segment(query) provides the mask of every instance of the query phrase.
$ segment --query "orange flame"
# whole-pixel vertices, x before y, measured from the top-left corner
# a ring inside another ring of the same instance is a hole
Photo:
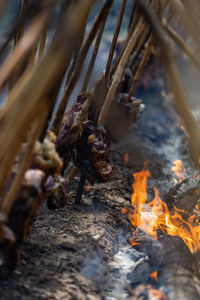
[[[188,134],[184,126],[182,124],[180,127],[181,131],[182,130],[186,137],[188,137]]]
[[[126,207],[122,207],[121,211],[122,211],[123,214],[126,214],[128,211]]]
[[[178,236],[183,239],[186,244],[191,252],[195,252],[200,249],[200,224],[196,222],[195,215],[188,215],[187,219],[183,218],[182,213],[185,213],[184,210],[180,210],[175,207],[173,211],[169,211],[167,206],[165,202],[160,199],[158,190],[154,188],[155,197],[151,202],[147,203],[147,180],[150,176],[150,172],[147,170],[141,170],[143,171],[133,174],[135,180],[132,185],[134,192],[131,197],[131,201],[133,209],[133,211],[129,213],[129,218],[132,224],[134,229],[138,228],[144,232],[148,233],[150,235],[155,239],[157,239],[157,230],[159,229],[168,234],[172,236]]]
[[[157,282],[158,278],[158,271],[154,271],[150,274],[150,278],[154,279],[153,280]]]
[[[167,296],[165,295],[160,291],[154,288],[150,285],[146,286],[148,287],[148,299],[155,300],[166,300],[167,298]]]
[[[129,156],[128,153],[125,153],[124,156],[124,166],[127,167],[128,165],[129,160]]]
[[[173,162],[173,168],[172,166],[171,171],[175,173],[179,180],[179,182],[180,182],[185,179],[184,172],[186,172],[185,167],[183,165],[181,160],[177,160]],[[175,177],[174,179],[173,177],[175,184],[177,183],[177,179]]]
[[[86,192],[89,192],[91,188],[91,185],[89,181],[88,184],[86,188],[85,189]]]

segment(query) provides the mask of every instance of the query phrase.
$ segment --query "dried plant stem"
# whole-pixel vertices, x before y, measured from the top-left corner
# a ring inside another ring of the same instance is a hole
[[[28,63],[27,68],[33,68],[36,62],[37,53],[38,49],[38,45],[39,41],[38,39],[35,44],[33,46],[32,52],[31,52]]]
[[[60,24],[62,29],[53,41],[51,46],[37,67],[30,71],[26,71],[12,90],[9,96],[10,98],[9,103],[12,103],[9,109],[2,119],[0,125],[0,143],[4,143],[0,149],[0,194],[8,176],[16,154],[19,150],[20,146],[27,134],[27,131],[31,123],[37,116],[40,112],[38,108],[42,102],[47,102],[46,97],[51,90],[52,86],[64,71],[70,59],[79,36],[86,22],[93,0],[84,0],[77,2],[77,5],[72,5],[71,9],[65,13],[62,24]],[[77,20],[76,15],[79,14],[79,19]],[[50,60],[52,64],[48,64]],[[20,115],[20,118],[15,117]]]
[[[169,10],[166,21],[167,23],[168,24],[169,24],[174,16],[174,9],[170,4],[169,6]]]
[[[200,61],[199,59],[192,50],[185,42],[182,38],[182,37],[178,35],[176,31],[175,31],[169,26],[167,24],[165,20],[163,20],[162,23],[164,27],[169,35],[177,44],[188,56],[199,69],[200,67]]]
[[[83,61],[84,61],[92,42],[93,41],[101,23],[101,21],[104,17],[108,13],[113,2],[113,0],[106,0],[100,12],[97,16],[91,29],[88,35],[81,48],[75,65],[73,70],[71,71],[71,75],[69,79],[62,98],[57,114],[52,126],[55,133],[58,133],[62,120],[65,109],[70,97],[73,90],[78,80],[83,67]]]
[[[42,29],[45,25],[49,17],[50,13],[50,11],[44,11],[34,19],[30,25],[30,26],[23,38],[14,49],[13,53],[11,53],[5,61],[0,70],[0,88],[2,88],[12,74],[15,68],[20,68],[26,60],[28,56],[31,51],[33,46],[37,40],[40,35]]]
[[[21,160],[18,171],[11,186],[8,191],[3,201],[1,209],[1,213],[5,216],[8,216],[11,208],[15,200],[17,193],[19,190],[24,174],[30,165],[31,160],[33,153],[35,143],[39,135],[45,119],[46,110],[47,109],[41,106],[40,109],[41,109],[39,117],[35,120],[32,127],[31,132],[24,150],[23,158]]]
[[[135,30],[132,35],[128,44],[121,59],[116,71],[111,85],[106,97],[106,99],[103,106],[99,116],[98,123],[102,125],[104,125],[105,120],[108,113],[116,91],[121,79],[124,69],[126,66],[128,62],[129,58],[135,47],[138,38],[145,29],[146,25],[142,18],[136,27]]]
[[[144,47],[145,44],[148,40],[150,36],[150,30],[149,28],[145,30],[142,35],[137,44],[136,48],[134,52],[134,55],[133,53],[128,64],[128,66],[132,69],[136,60]]]
[[[191,16],[180,1],[181,0],[169,0],[176,13],[181,19],[184,25],[188,30],[191,35],[194,39],[194,41],[195,41],[199,51],[200,53],[200,41],[199,30],[199,26],[197,26],[197,21],[196,23],[193,17],[191,17]]]
[[[200,9],[199,5],[199,1],[195,1],[191,0],[189,1],[185,0],[181,0],[181,1],[190,15],[190,18],[193,18],[193,22],[196,24],[198,31],[200,28],[199,17]]]
[[[150,36],[142,59],[134,76],[129,92],[127,100],[127,102],[129,102],[131,97],[134,93],[140,78],[146,63],[149,57],[151,49],[152,43],[152,36]]]
[[[111,46],[107,62],[105,74],[105,80],[107,80],[110,76],[110,71],[112,64],[113,57],[115,48],[119,34],[120,29],[122,21],[124,15],[125,7],[126,9],[127,0],[123,0],[119,14],[115,30],[113,37]]]
[[[19,22],[16,34],[14,41],[15,47],[16,45],[21,38],[23,37],[25,24],[25,18],[24,11],[27,4],[27,0],[21,0],[20,3],[20,13],[19,17],[22,17],[20,23]]]
[[[166,38],[166,34],[159,21],[158,18],[150,13],[143,1],[136,0],[146,18],[150,24],[153,32],[154,33],[160,48],[161,52],[162,59],[168,80],[172,91],[174,95],[174,101],[180,116],[182,119],[189,135],[191,147],[197,161],[199,160],[200,156],[200,134],[198,126],[192,113],[189,105],[187,99],[186,93],[182,84],[180,77],[174,58],[174,54],[172,48],[169,43],[168,39]]]
[[[40,60],[42,56],[43,56],[45,48],[47,33],[47,28],[45,28],[42,33],[40,43],[40,45],[38,57]]]
[[[84,79],[84,80],[81,91],[86,91],[88,86],[89,82],[92,72],[96,59],[98,52],[104,29],[107,18],[107,15],[105,15],[99,28],[98,34],[96,40],[93,52],[88,69],[88,70]]]
[[[0,17],[4,9],[6,2],[5,0],[0,0]]]

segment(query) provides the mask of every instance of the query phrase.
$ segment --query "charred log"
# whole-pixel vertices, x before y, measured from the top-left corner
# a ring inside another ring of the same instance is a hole
[[[194,256],[190,251],[181,238],[161,234],[158,240],[152,240],[146,237],[134,240],[138,243],[138,249],[144,251],[148,258],[143,260],[140,264],[137,265],[133,272],[129,274],[129,278],[132,282],[132,286],[137,286],[142,284],[151,285],[159,291],[163,291],[165,298],[170,300],[179,299],[189,300],[190,299],[199,299],[200,295],[199,287],[200,283],[198,271],[198,266]],[[158,276],[157,280],[153,282],[150,275],[155,270]],[[143,299],[149,295],[149,286],[146,287]]]
[[[200,187],[200,183],[199,179],[193,178],[188,178],[179,183],[175,186],[171,188],[165,197],[165,200],[169,208],[171,208],[175,205],[176,207],[184,209],[187,211],[191,211],[192,209],[196,204],[199,197],[198,191]],[[187,201],[189,197],[190,201]]]

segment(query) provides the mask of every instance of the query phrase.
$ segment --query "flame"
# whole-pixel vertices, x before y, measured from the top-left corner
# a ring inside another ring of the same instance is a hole
[[[150,274],[150,278],[154,279],[153,280],[157,282],[158,278],[158,271],[154,271]]]
[[[134,179],[135,179],[132,185],[134,191],[131,197],[131,202],[133,209],[129,214],[129,218],[133,226],[134,230],[138,228],[144,232],[148,233],[150,235],[155,239],[157,239],[157,231],[158,229],[172,236],[178,236],[183,239],[183,240],[190,250],[191,252],[195,252],[200,249],[200,224],[196,221],[195,214],[191,215],[187,214],[187,218],[182,216],[182,214],[186,215],[186,211],[175,208],[170,212],[165,202],[162,201],[159,196],[159,192],[155,187],[154,190],[155,197],[151,202],[147,203],[147,180],[150,176],[150,172],[147,170],[141,170],[143,171],[133,174]]]
[[[127,167],[128,165],[129,160],[129,156],[128,153],[125,153],[124,156],[124,166]]]
[[[183,125],[181,125],[180,128],[182,130],[186,137],[189,137],[187,131]]]
[[[166,300],[167,298],[167,296],[160,291],[154,288],[150,285],[146,286],[148,287],[148,299],[153,300]]]
[[[171,171],[175,173],[178,178],[179,182],[180,182],[185,179],[184,172],[186,172],[185,167],[183,165],[181,160],[177,160],[173,162],[173,168],[172,166]],[[175,183],[177,183],[177,179],[175,178],[173,178]]]
[[[86,188],[85,189],[86,192],[89,192],[91,188],[91,185],[89,181],[88,184]]]
[[[126,207],[122,207],[121,211],[122,211],[123,214],[126,214],[128,211]]]

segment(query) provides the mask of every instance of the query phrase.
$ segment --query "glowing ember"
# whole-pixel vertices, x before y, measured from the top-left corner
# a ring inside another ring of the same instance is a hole
[[[157,271],[153,271],[150,275],[150,279],[151,278],[155,281],[157,282],[158,278],[158,272]]]
[[[128,165],[129,160],[129,156],[128,153],[125,153],[124,156],[124,166],[127,167]]]
[[[135,180],[132,185],[134,192],[131,197],[131,201],[133,209],[133,211],[129,213],[129,218],[133,226],[134,230],[138,228],[144,232],[148,233],[150,235],[155,239],[157,239],[157,230],[159,229],[164,232],[172,236],[178,236],[183,239],[186,244],[191,252],[195,252],[200,249],[200,224],[196,220],[195,215],[188,215],[187,219],[183,218],[182,214],[186,215],[184,210],[180,210],[175,207],[173,211],[169,211],[167,206],[165,202],[160,199],[158,190],[154,188],[155,197],[151,202],[147,203],[147,180],[150,176],[150,172],[147,170],[141,170],[143,171],[133,174]]]
[[[172,166],[171,171],[175,173],[178,178],[179,182],[180,182],[185,179],[184,172],[186,172],[185,167],[183,165],[181,160],[177,160],[173,162],[173,168]],[[174,182],[177,183],[177,179],[175,178],[174,177]]]
[[[155,289],[150,285],[146,286],[148,287],[148,299],[155,300],[166,300],[167,298],[167,296],[165,295],[160,291],[156,289]]]
[[[88,184],[86,188],[85,187],[85,191],[89,192],[91,188],[91,185],[89,181]]]
[[[186,136],[188,137],[188,134],[184,126],[182,125],[181,124],[180,128],[183,132],[185,135]]]
[[[123,207],[121,210],[123,214],[126,214],[128,211],[126,207]]]

